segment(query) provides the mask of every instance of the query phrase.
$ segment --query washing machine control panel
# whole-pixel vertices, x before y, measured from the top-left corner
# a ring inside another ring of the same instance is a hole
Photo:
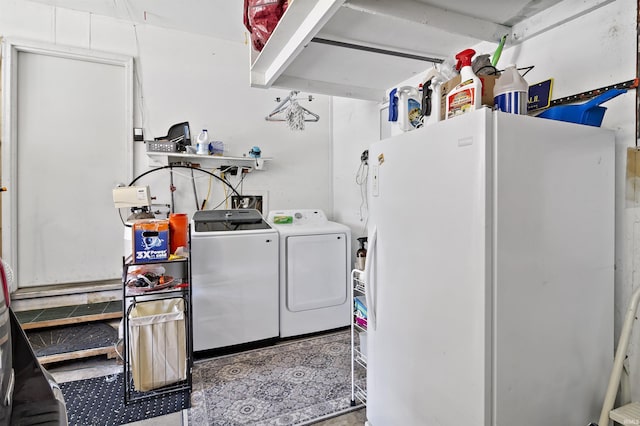
[[[269,212],[268,219],[269,222],[280,225],[290,224],[295,225],[310,225],[321,224],[329,221],[323,211],[319,209],[298,209],[296,210],[281,210]]]

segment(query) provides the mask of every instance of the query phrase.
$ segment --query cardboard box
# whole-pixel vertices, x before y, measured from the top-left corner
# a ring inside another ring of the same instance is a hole
[[[482,82],[482,104],[494,108],[494,102],[493,89],[498,76],[490,75],[488,76],[479,76]],[[442,86],[441,109],[441,120],[445,120],[446,108],[446,96],[455,86],[459,84],[461,79],[459,75],[446,82]]]
[[[132,227],[133,262],[137,263],[141,263],[164,260],[167,260],[169,256],[169,220],[164,220],[148,219],[135,222]]]

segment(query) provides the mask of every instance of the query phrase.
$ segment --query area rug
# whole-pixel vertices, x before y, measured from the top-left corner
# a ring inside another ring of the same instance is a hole
[[[193,389],[188,417],[190,426],[216,425],[221,426],[252,425],[294,425],[309,424],[317,420],[361,408],[361,406],[351,407],[351,354],[350,329],[335,333],[282,343],[266,348],[196,362],[193,371]]]
[[[64,396],[67,407],[69,426],[115,426],[173,413],[188,408],[189,404],[189,392],[177,392],[159,396],[154,398],[136,401],[124,406],[124,388],[123,374],[107,376],[63,383],[59,383]]]

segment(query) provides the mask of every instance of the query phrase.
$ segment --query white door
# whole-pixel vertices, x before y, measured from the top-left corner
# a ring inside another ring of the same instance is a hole
[[[287,237],[287,284],[286,295],[287,309],[292,312],[297,312],[340,305],[345,302],[347,295],[346,276],[347,278],[346,235],[342,233],[293,236]]]
[[[122,224],[111,200],[111,191],[118,183],[130,181],[132,173],[132,58],[106,53],[32,43],[18,44],[5,41],[5,55],[3,62],[3,79],[6,85],[3,104],[2,182],[9,190],[3,201],[2,212],[3,244],[2,257],[15,268],[18,287],[26,287],[119,279],[121,274]]]

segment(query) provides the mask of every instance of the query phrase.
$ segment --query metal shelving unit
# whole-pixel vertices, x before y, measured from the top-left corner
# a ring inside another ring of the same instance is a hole
[[[124,347],[123,351],[124,365],[124,399],[125,405],[135,401],[156,397],[175,392],[191,392],[193,359],[191,299],[191,267],[189,258],[141,263],[133,263],[130,257],[123,260],[123,326]],[[127,285],[127,277],[131,269],[154,265],[160,265],[166,268],[176,279],[173,286],[158,290],[144,291]],[[138,318],[130,317],[136,308],[142,308],[141,313],[150,307],[161,306],[171,306],[171,312],[159,312],[142,318],[142,325],[138,325],[139,333],[131,326]]]
[[[366,334],[367,330],[366,323],[366,316],[363,317],[361,313],[359,315],[356,305],[356,297],[361,296],[363,300],[366,293],[366,284],[364,280],[364,271],[357,269],[353,269],[351,273],[351,292],[352,308],[353,312],[351,324],[351,378],[352,382],[351,405],[355,406],[358,401],[366,405],[367,398],[366,383],[367,355],[366,357]]]

